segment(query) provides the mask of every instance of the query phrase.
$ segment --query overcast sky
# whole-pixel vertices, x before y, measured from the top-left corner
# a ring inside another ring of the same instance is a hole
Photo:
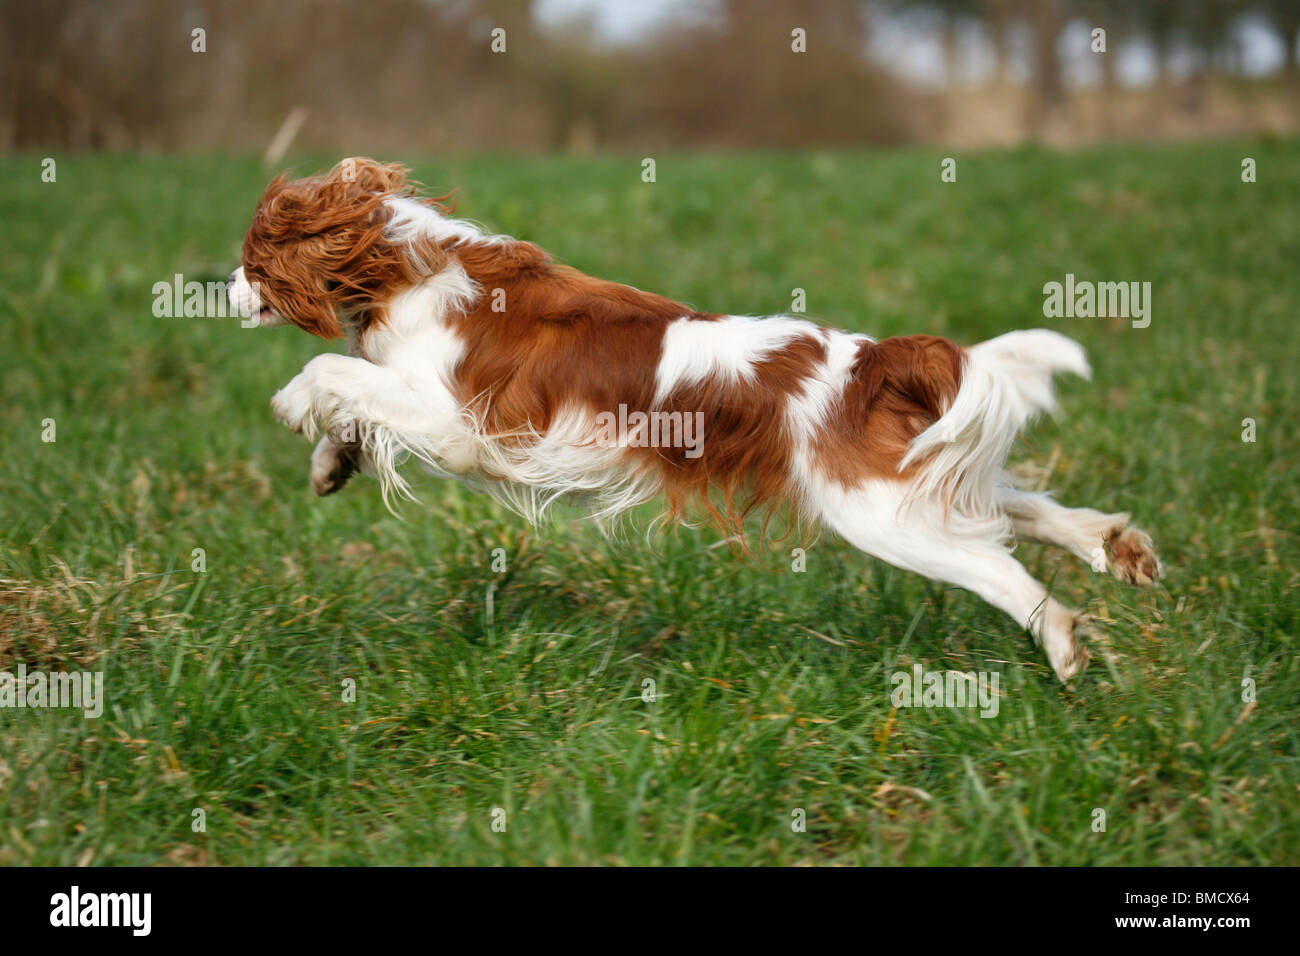
[[[707,17],[708,0],[537,0],[537,16],[548,26],[559,26],[577,16],[591,21],[600,40],[612,44],[632,44],[670,19]],[[912,14],[891,16],[877,10],[872,21],[874,29],[869,48],[873,59],[912,82],[927,84],[942,82],[945,73],[942,52],[934,20]],[[1264,75],[1280,70],[1285,58],[1285,44],[1266,22],[1254,16],[1239,20],[1235,32],[1241,53],[1243,70],[1249,75]],[[1068,84],[1089,85],[1100,79],[1095,57],[1089,51],[1091,24],[1079,20],[1071,24],[1060,41]],[[989,43],[981,25],[971,23],[961,30],[959,76],[966,81],[976,82],[989,78],[992,61]],[[1112,49],[1121,82],[1143,86],[1155,77],[1153,50],[1145,43],[1131,42]],[[1027,30],[1012,38],[1011,75],[1025,77],[1030,72],[1030,37]],[[1175,52],[1170,69],[1177,75],[1194,65],[1188,51]],[[809,37],[810,51],[815,49],[815,37]]]

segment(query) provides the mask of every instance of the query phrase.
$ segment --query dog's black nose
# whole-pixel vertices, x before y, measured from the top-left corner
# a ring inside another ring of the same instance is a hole
[[[228,285],[235,281],[238,269],[231,271],[226,280]]]

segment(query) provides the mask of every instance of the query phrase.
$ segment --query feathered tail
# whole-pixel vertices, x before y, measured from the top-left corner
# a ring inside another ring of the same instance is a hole
[[[1011,332],[966,349],[958,394],[941,417],[913,440],[899,470],[917,462],[923,464],[909,496],[913,499],[932,497],[942,501],[947,510],[976,521],[997,516],[993,503],[994,487],[1017,433],[1040,414],[1056,410],[1052,381],[1054,373],[1070,372],[1089,379],[1091,372],[1082,346],[1057,332],[1039,329]]]

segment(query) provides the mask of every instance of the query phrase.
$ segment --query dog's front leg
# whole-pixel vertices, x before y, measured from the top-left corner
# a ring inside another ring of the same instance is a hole
[[[380,481],[387,499],[390,492],[407,493],[405,483],[397,474],[397,464],[409,453],[439,471],[459,471],[472,466],[472,445],[457,406],[449,391],[439,382],[428,383],[424,392],[417,392],[399,372],[358,358],[331,353],[316,357],[271,400],[273,412],[291,430],[312,439],[321,434],[330,444],[321,443],[313,457],[313,486],[320,494],[335,490],[343,484],[330,479],[341,459],[336,449],[347,450],[354,463],[367,462]],[[321,479],[317,485],[317,457]]]
[[[360,367],[368,365],[365,361],[331,353],[315,357],[283,388],[274,395],[270,406],[277,419],[292,431],[313,440],[320,434],[335,438],[338,444],[345,444],[348,431],[355,435],[358,426],[355,400],[365,392],[367,373]]]

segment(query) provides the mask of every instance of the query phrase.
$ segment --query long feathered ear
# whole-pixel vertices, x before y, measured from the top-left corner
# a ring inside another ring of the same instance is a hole
[[[390,198],[415,193],[404,166],[359,158],[342,161],[323,176],[292,181],[279,176],[267,189],[244,244],[245,272],[262,282],[263,294],[276,311],[308,333],[334,339],[345,333],[339,315],[364,312],[398,283],[413,281],[417,269],[403,250],[386,241],[383,234],[390,214],[386,204]]]
[[[390,213],[386,202],[393,197],[418,196],[418,185],[409,180],[406,166],[358,157],[342,160],[325,175],[292,181],[280,175],[267,187],[244,243],[245,272],[261,282],[267,301],[286,319],[308,332],[329,339],[344,335],[339,313],[364,312],[395,283],[417,279],[420,265],[403,250],[385,241],[384,232]]]
[[[277,311],[303,330],[325,339],[336,339],[344,336],[344,330],[337,315],[334,298],[317,290],[308,290],[297,284],[293,284],[278,290],[270,298]]]

